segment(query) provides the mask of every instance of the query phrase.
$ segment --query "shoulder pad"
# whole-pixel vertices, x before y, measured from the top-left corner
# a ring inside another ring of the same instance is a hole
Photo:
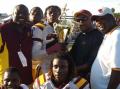
[[[38,23],[33,26],[36,26],[43,30],[43,29],[45,26],[45,24],[39,23]]]
[[[79,77],[75,79],[74,82],[79,89],[83,89],[88,83],[89,82],[85,79],[81,77]]]

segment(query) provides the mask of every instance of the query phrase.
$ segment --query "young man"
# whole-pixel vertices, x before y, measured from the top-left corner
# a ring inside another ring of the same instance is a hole
[[[91,72],[91,76],[90,80],[91,84],[91,89],[107,89],[111,74],[112,68],[120,68],[120,54],[119,56],[120,50],[120,28],[116,23],[115,19],[113,15],[107,13],[103,13],[103,14],[93,16],[92,18],[97,24],[101,27],[101,31],[105,34],[103,41],[99,49],[98,53],[92,66]],[[118,89],[120,89],[120,87],[117,88]],[[112,88],[112,89],[116,89],[116,88]],[[114,87],[114,84],[113,85]]]
[[[91,20],[92,14],[87,10],[82,10],[80,11],[75,13],[74,16],[76,22],[80,24],[79,25],[80,30],[79,34],[76,39],[74,44],[73,45],[72,50],[71,48],[70,52],[75,62],[76,66],[76,70],[78,74],[79,75],[89,80],[89,75],[91,68],[93,62],[97,54],[98,49],[101,43],[103,38],[103,34],[98,30],[94,28]]]
[[[69,54],[65,52],[66,53],[62,52],[64,53],[60,53],[56,55],[55,55],[50,64],[49,73],[48,72],[49,76],[49,78],[50,79],[46,80],[46,82],[39,86],[34,86],[34,89],[40,89],[38,88],[43,89],[89,89],[89,83],[84,78],[80,77],[73,78],[75,77],[75,68],[73,60]],[[37,81],[34,83],[38,83]]]
[[[14,9],[12,16],[12,20],[11,21],[4,24],[2,26],[0,29],[1,29],[2,45],[0,49],[2,49],[1,52],[1,54],[4,50],[6,46],[7,48],[9,57],[8,55],[8,62],[9,67],[15,67],[19,69],[20,70],[21,78],[22,82],[26,84],[31,84],[32,82],[32,53],[31,55],[32,51],[32,41],[31,26],[30,27],[28,20],[29,22],[29,14],[28,9],[25,5],[21,4],[19,5],[17,5]],[[2,61],[4,60],[3,58]]]
[[[26,86],[28,85],[22,84],[21,85],[21,80],[20,75],[18,69],[17,69],[13,67],[6,69],[3,76],[3,84],[0,88],[1,89],[30,89]]]
[[[41,8],[39,7],[33,7],[30,12],[29,19],[32,25],[34,25],[39,22],[41,22],[41,19],[43,19],[43,12]]]
[[[39,64],[40,63],[41,65],[44,64],[42,68],[44,68],[42,69],[46,71],[44,72],[48,72],[48,67],[50,60],[52,56],[49,54],[52,54],[53,51],[54,53],[61,48],[60,47],[59,45],[56,46],[57,41],[58,43],[57,37],[54,30],[53,25],[54,22],[58,22],[58,17],[59,17],[61,13],[61,9],[57,6],[51,5],[52,6],[48,6],[45,11],[45,20],[44,24],[40,22],[34,25],[32,30],[33,34],[33,41],[32,54],[33,60],[38,61],[37,63]],[[52,48],[52,52],[51,50],[46,50],[52,46],[54,46],[54,45],[59,48]]]

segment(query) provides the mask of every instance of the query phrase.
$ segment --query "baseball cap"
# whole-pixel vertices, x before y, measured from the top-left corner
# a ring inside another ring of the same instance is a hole
[[[96,15],[94,15],[92,16],[92,20],[97,20],[95,19],[101,18],[109,14],[112,15],[113,15],[112,9],[111,9],[107,7],[104,7],[98,10],[100,14]]]
[[[84,10],[81,10],[75,13],[74,16],[75,17],[79,17],[80,15],[84,15],[88,17],[91,17],[92,15],[90,11],[86,10],[82,9]]]

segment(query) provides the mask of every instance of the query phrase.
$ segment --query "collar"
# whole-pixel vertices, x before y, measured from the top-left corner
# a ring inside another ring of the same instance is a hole
[[[115,26],[111,31],[106,34],[106,35],[109,34],[111,35],[113,31],[120,27],[120,26]]]

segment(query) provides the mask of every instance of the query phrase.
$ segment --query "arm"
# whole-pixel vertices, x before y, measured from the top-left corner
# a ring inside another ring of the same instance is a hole
[[[109,57],[111,61],[110,65],[112,69],[113,68],[120,68],[120,32],[117,34],[112,35],[114,36],[112,40],[111,38],[112,42],[112,46],[111,51]]]
[[[116,34],[112,35],[112,40],[111,38],[112,42],[111,51],[109,57],[110,61],[109,63],[109,67],[108,71],[109,69],[108,73],[109,71],[108,79],[110,76],[110,79],[107,89],[117,89],[118,84],[119,86],[120,80],[120,75],[119,77],[120,73],[120,54],[119,56],[120,50],[120,40],[119,42],[120,38],[120,32],[117,33],[119,34]],[[114,86],[113,84],[114,82]]]
[[[89,84],[87,80],[81,77],[77,77],[75,78],[67,84],[66,83],[65,87],[61,88],[64,89],[90,89],[89,86]]]
[[[4,38],[3,40],[3,36],[0,30],[0,53],[2,53],[4,49],[5,43]]]
[[[33,27],[35,28],[32,28],[33,36],[32,35],[33,41],[32,54],[33,57],[37,56],[41,54],[46,54],[46,51],[43,44],[43,33],[41,29],[37,27]]]
[[[69,83],[65,85],[62,89],[79,89],[74,83],[70,81]]]
[[[78,72],[79,70],[82,71],[86,71],[90,70],[93,63],[97,54],[99,47],[97,44],[96,46],[92,45],[94,46],[90,49],[91,51],[87,54],[89,55],[88,58],[87,62],[82,65],[78,66],[77,67]],[[98,46],[98,47],[97,48],[97,46]]]

